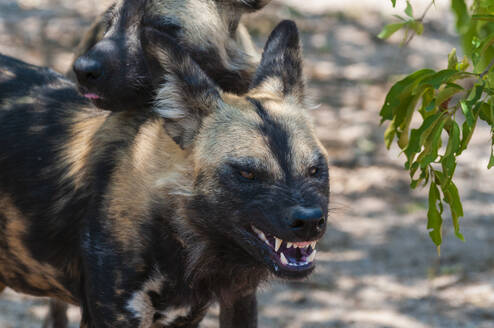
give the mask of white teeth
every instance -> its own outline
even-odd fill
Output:
[[[312,242],[310,246],[311,246],[314,251],[317,243],[317,241],[313,241],[315,242]]]
[[[309,262],[309,263],[314,261],[315,257],[317,251],[314,249],[310,256],[307,258],[307,262]]]
[[[280,259],[281,259],[281,263],[284,265],[288,265],[288,262],[284,254],[282,253],[284,252],[281,252]]]
[[[289,242],[287,242],[287,247],[288,249],[292,247],[293,245],[293,243]]]
[[[275,251],[277,252],[281,246],[282,242],[282,240],[277,238],[276,236],[275,238]]]

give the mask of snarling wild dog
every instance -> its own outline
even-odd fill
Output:
[[[11,59],[3,59],[0,69],[0,123],[2,127],[0,142],[0,283],[22,292],[53,297],[82,306],[82,327],[197,327],[211,302],[219,299],[221,328],[257,327],[255,288],[271,275],[285,278],[303,278],[314,270],[315,245],[325,232],[329,198],[327,154],[314,134],[305,104],[300,42],[294,22],[284,21],[271,34],[249,92],[243,97],[222,92],[170,38],[152,29],[145,29],[142,36],[148,60],[165,70],[154,70],[157,91],[153,111],[108,112],[99,110],[78,94],[74,87],[60,77],[41,88],[29,88],[29,80],[18,81],[17,77],[32,74],[34,80],[45,73]],[[24,95],[15,89],[23,84]]]
[[[152,75],[144,60],[141,36],[142,29],[149,28],[165,33],[186,50],[214,82],[225,91],[241,94],[247,91],[257,65],[257,59],[250,48],[255,49],[244,26],[238,24],[242,14],[259,10],[272,0],[119,0],[103,15],[95,22],[76,52],[78,56],[73,66],[81,92],[93,101],[98,107],[114,111],[149,108],[153,93],[150,79]]]

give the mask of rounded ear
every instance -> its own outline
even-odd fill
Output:
[[[199,129],[203,118],[208,115],[218,107],[221,98],[218,88],[182,48],[166,34],[147,27],[143,32],[142,43],[146,59],[149,63],[150,72],[153,77],[153,87],[157,90],[153,108],[165,121],[165,128],[174,141],[183,148],[187,148],[191,144]]]
[[[301,44],[298,29],[295,23],[289,20],[285,20],[278,24],[269,37],[263,52],[261,62],[256,72],[252,83],[250,89],[253,90],[273,92],[278,94],[282,97],[293,96],[302,104],[305,97],[305,90],[303,74],[303,66]]]

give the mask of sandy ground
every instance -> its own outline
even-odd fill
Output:
[[[277,1],[264,11],[247,19],[248,26],[260,47],[276,22],[284,18],[296,19],[303,34],[307,74],[313,99],[322,106],[313,111],[318,134],[328,150],[331,160],[331,226],[319,246],[317,271],[308,280],[297,282],[274,282],[263,287],[259,298],[260,327],[307,328],[353,327],[364,328],[391,328],[460,327],[485,328],[494,327],[494,217],[493,174],[487,170],[489,131],[484,125],[478,129],[470,150],[461,156],[457,176],[466,215],[462,220],[462,231],[467,241],[463,244],[453,236],[451,223],[446,221],[444,242],[440,258],[427,234],[425,190],[410,192],[408,176],[402,167],[403,158],[395,148],[388,152],[383,147],[383,127],[379,126],[378,113],[386,91],[399,74],[407,73],[424,66],[435,68],[444,67],[448,53],[457,43],[453,30],[453,20],[447,10],[449,1],[436,1],[439,5],[427,15],[425,34],[412,42],[407,49],[399,49],[399,35],[386,43],[375,38],[384,24],[393,20],[391,14],[401,12],[397,9],[393,10],[388,0],[337,1],[327,0]],[[71,59],[71,52],[96,12],[105,8],[105,1],[19,0],[0,0],[0,51],[34,63],[51,66],[62,72],[66,70]],[[33,298],[8,290],[0,296],[0,328],[23,328],[40,327],[42,319],[47,310],[46,300]],[[214,308],[200,327],[216,328],[218,308]],[[77,327],[78,308],[71,308],[69,312],[73,327]],[[418,14],[429,1],[416,0]]]

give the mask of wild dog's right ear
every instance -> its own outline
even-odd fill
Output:
[[[150,72],[153,77],[153,86],[156,91],[156,95],[153,109],[165,119],[165,130],[182,149],[186,148],[191,144],[201,125],[203,118],[208,115],[219,106],[221,99],[219,89],[183,49],[178,46],[174,40],[164,33],[151,29],[145,29],[142,38],[144,52],[150,65]]]
[[[299,104],[305,104],[305,90],[303,74],[303,68],[301,44],[298,30],[296,25],[293,21],[285,20],[278,24],[269,37],[264,48],[261,61],[250,87],[250,90],[254,92],[268,92],[276,94],[282,98],[290,96],[294,98]]]

